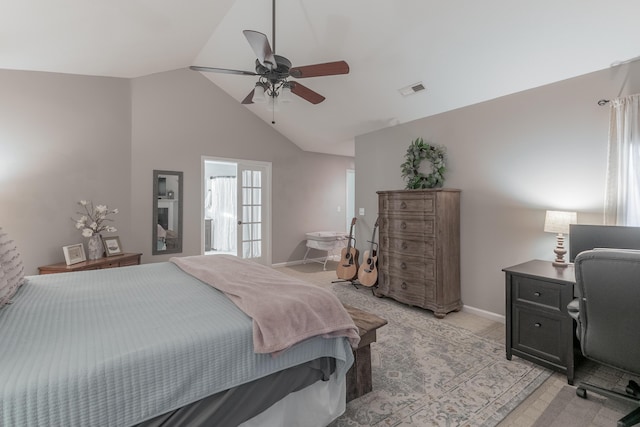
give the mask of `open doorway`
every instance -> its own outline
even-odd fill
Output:
[[[205,192],[204,220],[205,224],[204,239],[204,254],[237,254],[237,164],[217,161],[205,161],[205,178],[204,182]]]
[[[208,255],[223,254],[230,254],[253,260],[269,266],[271,262],[270,229],[271,231],[270,210],[271,163],[259,162],[213,158],[203,158],[203,213],[202,234],[203,253]]]
[[[345,231],[349,232],[351,221],[355,216],[355,170],[351,169],[347,169],[346,174],[346,206],[345,211],[346,215],[345,222]]]

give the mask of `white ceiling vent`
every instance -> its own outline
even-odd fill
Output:
[[[400,89],[399,90],[400,93],[404,96],[408,96],[418,92],[423,91],[426,89],[422,82],[418,82]]]

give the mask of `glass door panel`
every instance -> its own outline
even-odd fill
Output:
[[[239,165],[241,178],[237,184],[240,186],[239,191],[242,196],[240,202],[239,210],[243,214],[239,221],[238,246],[241,250],[241,255],[243,258],[252,259],[259,262],[264,262],[265,248],[265,244],[262,225],[264,220],[262,213],[263,187],[264,177],[265,171],[263,167],[247,165]]]

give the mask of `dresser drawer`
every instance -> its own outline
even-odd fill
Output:
[[[398,256],[386,257],[383,256],[382,259],[385,267],[391,276],[402,276],[406,278],[413,278],[420,279],[435,280],[436,274],[436,266],[434,260]]]
[[[406,212],[417,213],[422,213],[433,214],[435,211],[435,197],[428,195],[427,196],[420,194],[413,195],[409,194],[405,194],[401,197],[396,197],[392,196],[385,198],[381,201],[381,209],[383,212],[388,211],[398,213]]]
[[[435,229],[435,217],[415,218],[406,218],[395,216],[388,216],[381,218],[379,227],[382,233],[385,234],[399,236],[407,235],[414,236],[433,236]]]
[[[408,277],[384,271],[381,273],[382,279],[385,283],[388,290],[387,296],[391,297],[399,301],[412,305],[422,306],[425,302],[433,299],[435,295],[435,282],[413,277]]]
[[[562,305],[561,285],[536,279],[516,275],[513,279],[513,295],[516,303],[522,303],[538,305],[553,310],[563,312],[567,310]]]
[[[567,342],[563,324],[564,324],[563,317],[522,306],[514,306],[513,311],[513,318],[512,343],[513,349],[522,351],[530,355],[538,357],[546,361],[562,366],[566,366],[567,352]]]
[[[400,237],[395,237],[384,235],[380,239],[379,246],[380,244],[380,250],[392,251],[399,254],[403,254],[419,256],[423,256],[427,258],[435,258],[435,241],[433,237],[426,237],[420,240],[409,239]]]

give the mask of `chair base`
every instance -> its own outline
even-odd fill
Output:
[[[581,383],[576,390],[576,394],[580,397],[586,399],[587,397],[587,390],[591,391],[608,398],[617,399],[640,405],[640,386],[634,381],[630,381],[626,388],[626,394],[611,390],[587,383]],[[617,423],[617,427],[630,427],[640,423],[640,406],[622,418]]]

